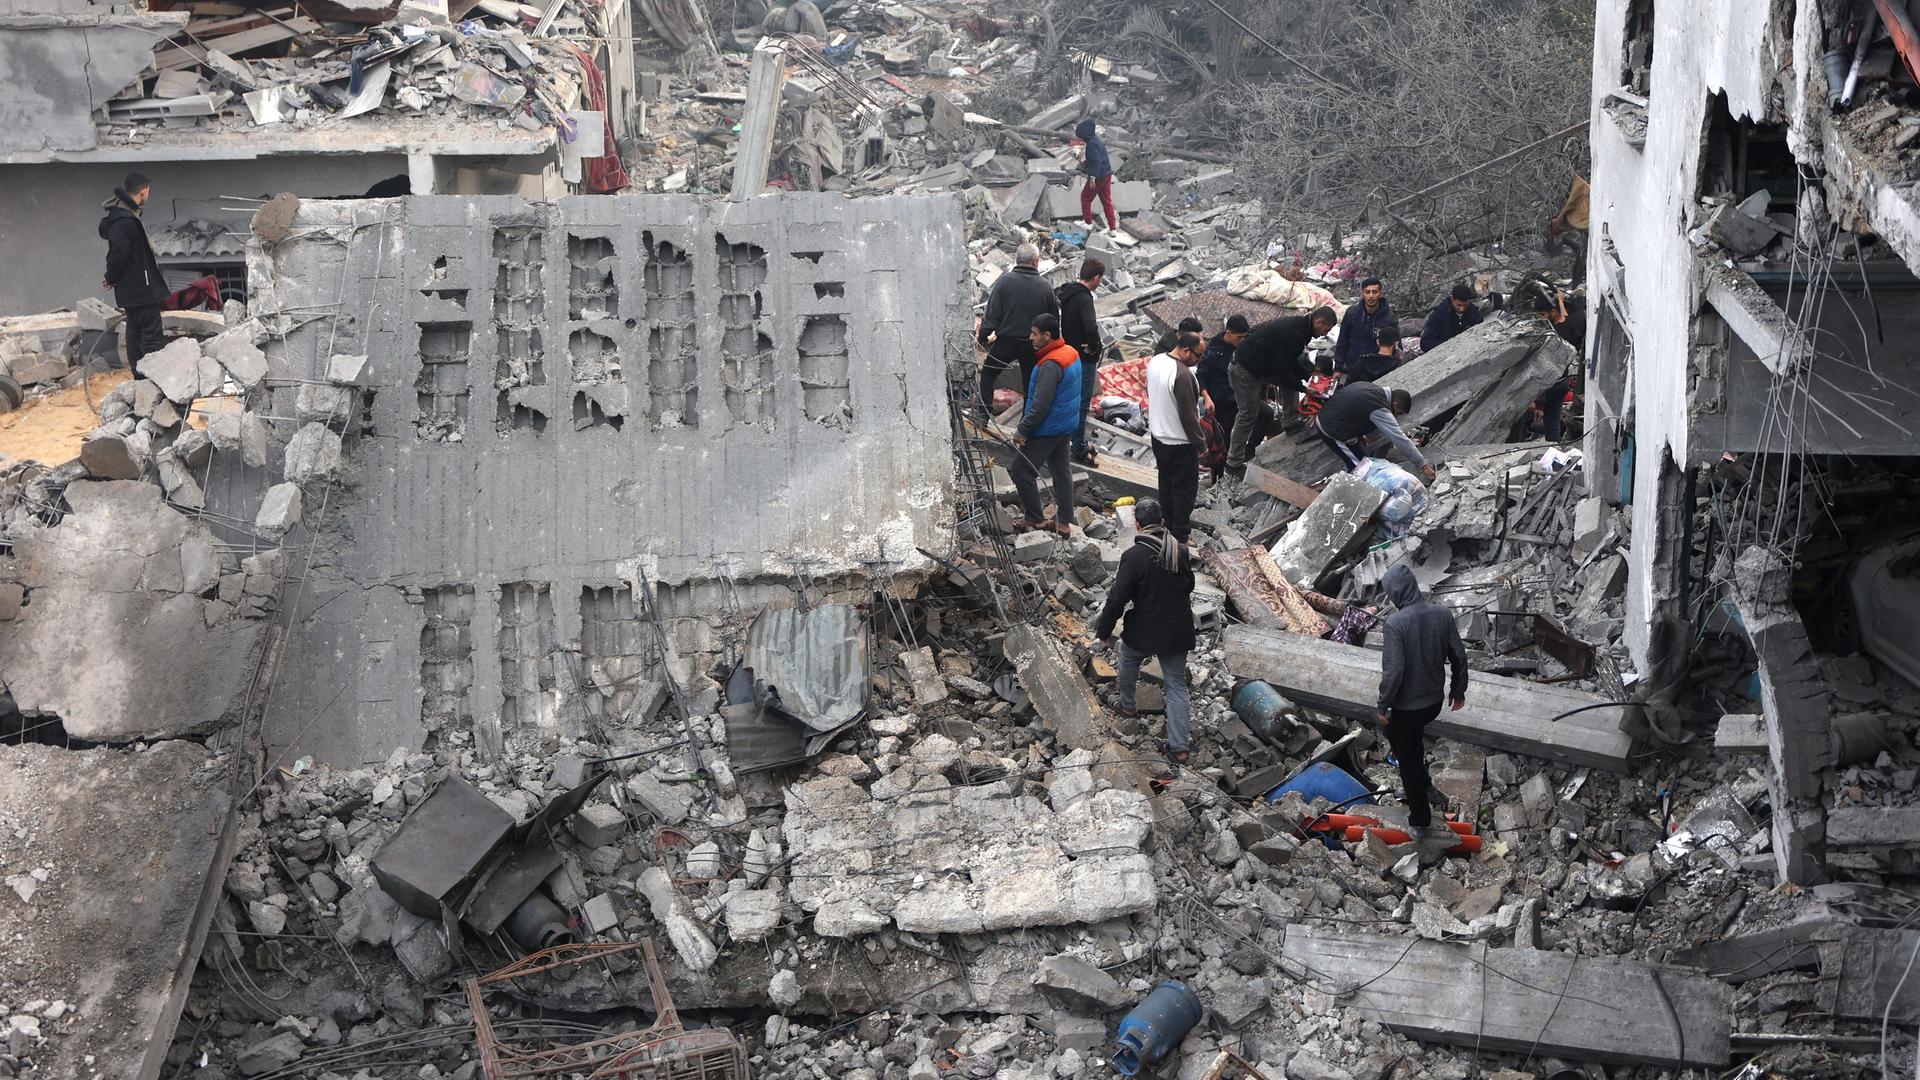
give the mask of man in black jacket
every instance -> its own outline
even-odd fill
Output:
[[[1098,257],[1088,256],[1081,263],[1077,281],[1066,283],[1055,290],[1059,311],[1062,339],[1079,352],[1081,359],[1081,402],[1078,428],[1072,442],[1074,459],[1089,465],[1095,464],[1095,455],[1086,441],[1086,420],[1098,386],[1096,372],[1101,359],[1102,345],[1093,296],[1104,278],[1105,265]]]
[[[1431,352],[1441,344],[1480,324],[1483,317],[1472,288],[1465,284],[1459,284],[1431,312],[1424,326],[1421,341],[1422,353]]]
[[[137,372],[138,360],[164,346],[160,307],[170,294],[140,218],[152,188],[146,175],[130,173],[122,185],[102,206],[106,212],[98,227],[99,236],[109,242],[102,288],[114,290],[117,306],[126,313],[125,339],[128,365]]]
[[[1142,498],[1134,505],[1135,521],[1140,530],[1133,544],[1122,556],[1106,602],[1091,630],[1101,644],[1111,644],[1116,623],[1126,611],[1125,623],[1117,649],[1117,712],[1126,717],[1136,716],[1135,695],[1139,671],[1146,658],[1153,656],[1160,660],[1166,704],[1166,752],[1175,763],[1186,764],[1190,752],[1188,655],[1197,640],[1190,601],[1196,578],[1189,564],[1187,549],[1163,526],[1161,505],[1153,498]]]
[[[1275,384],[1281,388],[1288,416],[1296,414],[1298,397],[1313,369],[1304,352],[1311,341],[1330,332],[1338,320],[1331,307],[1320,307],[1306,315],[1278,318],[1254,327],[1235,350],[1229,369],[1229,384],[1238,409],[1230,439],[1228,469],[1243,471],[1256,444],[1255,431],[1260,427],[1265,386]]]
[[[1226,319],[1223,332],[1208,342],[1196,371],[1196,376],[1212,403],[1216,422],[1223,431],[1231,432],[1237,413],[1237,405],[1230,386],[1229,371],[1235,350],[1248,335],[1251,328],[1245,315],[1233,314]]]
[[[1438,474],[1398,422],[1412,410],[1413,398],[1407,390],[1396,388],[1390,389],[1373,382],[1351,382],[1339,390],[1323,405],[1317,418],[1318,435],[1347,468],[1357,467],[1366,455],[1365,439],[1376,432],[1386,437],[1408,462],[1419,470],[1426,481],[1433,482]]]
[[[1386,619],[1384,629],[1383,670],[1377,704],[1377,722],[1382,726],[1401,773],[1413,839],[1424,844],[1435,840],[1452,847],[1452,832],[1443,825],[1432,829],[1429,800],[1430,778],[1424,755],[1423,729],[1440,714],[1443,695],[1455,712],[1463,708],[1468,678],[1466,651],[1450,610],[1425,599],[1411,570],[1399,563],[1385,574],[1382,588],[1398,609]],[[1451,683],[1445,682],[1443,667],[1451,670]]]
[[[1059,315],[1059,305],[1052,289],[1038,271],[1039,250],[1033,243],[1023,243],[1016,249],[1016,266],[993,283],[977,334],[978,344],[988,350],[980,378],[981,409],[991,417],[994,384],[1009,365],[1019,364],[1022,393],[1031,382],[1036,356],[1028,336],[1034,317],[1041,314]]]

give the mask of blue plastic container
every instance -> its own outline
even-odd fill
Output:
[[[1299,771],[1265,795],[1266,801],[1277,801],[1289,793],[1297,793],[1310,804],[1315,798],[1323,798],[1334,804],[1371,804],[1375,802],[1367,786],[1347,772],[1328,762],[1320,762]]]
[[[1169,980],[1161,983],[1121,1021],[1115,1036],[1116,1047],[1112,1055],[1112,1066],[1123,1075],[1132,1076],[1164,1059],[1200,1020],[1204,1011],[1196,994],[1180,982]]]
[[[1290,704],[1277,689],[1264,682],[1253,681],[1245,684],[1234,694],[1232,707],[1237,716],[1261,737],[1271,739],[1274,717]]]

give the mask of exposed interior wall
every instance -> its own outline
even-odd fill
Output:
[[[92,111],[131,83],[151,61],[154,42],[184,24],[185,14],[113,16],[86,12],[52,15],[22,14],[18,3],[0,5],[0,125],[0,155],[90,150],[98,143]],[[25,7],[43,11],[56,6],[43,0],[31,0]]]
[[[211,162],[155,162],[138,165],[59,163],[0,166],[0,273],[0,314],[27,314],[69,307],[83,296],[99,296],[106,244],[96,235],[102,203],[130,170],[145,172],[154,182],[154,196],[143,218],[151,231],[196,218],[224,222],[244,233],[251,211],[220,209],[253,205],[227,197],[258,199],[289,190],[304,197],[359,197],[377,182],[409,171],[402,155],[338,155]]]
[[[1593,160],[1592,241],[1589,245],[1589,279],[1603,290],[1616,281],[1635,354],[1631,386],[1635,430],[1634,507],[1632,549],[1627,602],[1626,641],[1637,665],[1646,665],[1650,620],[1655,607],[1656,506],[1662,454],[1686,461],[1689,419],[1687,375],[1700,283],[1686,232],[1696,187],[1710,94],[1723,92],[1735,117],[1764,118],[1775,65],[1767,61],[1775,44],[1772,4],[1737,0],[1661,0],[1657,1],[1645,149],[1635,149],[1602,105],[1603,94],[1620,85],[1628,0],[1599,0],[1596,19],[1591,143]],[[1604,240],[1618,251],[1620,267],[1602,267]]]

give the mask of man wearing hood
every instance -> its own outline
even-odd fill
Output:
[[[1465,647],[1449,609],[1426,600],[1411,570],[1401,563],[1388,570],[1382,582],[1385,593],[1398,609],[1385,620],[1381,679],[1376,717],[1398,762],[1413,839],[1417,842],[1445,841],[1450,848],[1452,832],[1444,825],[1433,828],[1429,801],[1430,777],[1424,754],[1423,730],[1438,716],[1444,699],[1456,712],[1463,707],[1468,677]],[[1443,667],[1452,669],[1450,684],[1443,673]]]
[[[1085,152],[1082,169],[1087,179],[1080,193],[1083,221],[1091,229],[1094,223],[1092,206],[1096,195],[1102,204],[1109,231],[1118,230],[1117,217],[1112,191],[1112,168],[1109,153],[1103,141],[1099,138],[1095,121],[1090,117],[1079,121],[1074,134],[1085,143]]]
[[[129,174],[120,188],[102,204],[105,214],[98,226],[98,234],[108,245],[102,288],[114,290],[116,305],[126,313],[125,337],[128,366],[136,370],[142,356],[158,351],[164,344],[161,309],[170,294],[140,218],[152,188],[147,177],[137,172]]]
[[[1134,504],[1135,521],[1140,530],[1131,546],[1122,556],[1106,602],[1091,630],[1101,644],[1111,644],[1116,622],[1126,613],[1117,653],[1117,712],[1126,717],[1136,716],[1135,695],[1139,670],[1147,657],[1158,657],[1162,672],[1167,720],[1165,749],[1172,762],[1186,764],[1190,751],[1188,655],[1197,640],[1190,599],[1196,582],[1185,547],[1164,526],[1159,501],[1144,497]]]
[[[1106,265],[1098,258],[1088,255],[1082,261],[1076,281],[1066,283],[1056,289],[1062,340],[1077,350],[1081,359],[1081,401],[1078,426],[1072,441],[1074,459],[1089,465],[1095,464],[1095,457],[1086,440],[1086,424],[1091,402],[1097,391],[1097,369],[1101,360],[1102,346],[1093,295],[1103,280]]]

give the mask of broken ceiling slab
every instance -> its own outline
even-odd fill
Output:
[[[1613,704],[1595,694],[1475,671],[1470,677],[1464,710],[1444,710],[1427,728],[1432,735],[1561,762],[1627,772],[1633,739],[1621,728],[1625,707],[1599,707]],[[1285,632],[1242,625],[1229,628],[1222,637],[1226,666],[1238,677],[1265,681],[1299,704],[1356,720],[1370,721],[1375,717],[1382,658],[1376,651]]]
[[[1362,549],[1372,534],[1373,517],[1386,496],[1383,491],[1351,473],[1344,473],[1331,480],[1296,521],[1290,523],[1271,549],[1275,562],[1289,581],[1302,588],[1320,590],[1329,572]]]
[[[24,901],[15,888],[0,889],[0,922],[9,928],[7,949],[0,951],[0,997],[16,1008],[31,999],[64,1001],[70,1011],[39,1023],[45,1043],[34,1051],[34,1073],[51,1077],[159,1078],[225,876],[234,831],[223,770],[197,744],[163,740],[139,752],[98,748],[79,752],[32,744],[0,747],[0,835],[6,836],[5,873],[44,878]]]
[[[153,59],[154,41],[183,28],[191,17],[187,12],[112,14],[18,15],[0,16],[0,68],[9,74],[0,88],[0,115],[8,119],[0,128],[0,161],[15,153],[41,154],[94,149],[99,141],[92,114],[123,88],[134,82]]]
[[[72,511],[58,525],[15,538],[15,555],[31,601],[0,637],[0,665],[19,709],[28,715],[59,716],[70,736],[91,741],[122,741],[207,731],[239,719],[259,658],[267,621],[258,617],[271,597],[255,592],[251,605],[238,587],[218,589],[232,600],[202,597],[221,584],[221,568],[209,528],[164,504],[159,487],[136,481],[82,481],[65,489]]]
[[[1485,947],[1360,933],[1347,933],[1290,925],[1285,932],[1284,961],[1343,1004],[1409,1037],[1446,1044],[1612,1063],[1680,1067],[1724,1068],[1729,1056],[1730,992],[1724,983],[1688,969],[1531,949]]]
[[[1902,1027],[1911,1028],[1920,1017],[1920,979],[1911,978],[1909,969],[1920,950],[1920,930],[1904,930],[1841,925],[1833,928],[1830,940],[1820,944],[1820,1009],[1835,1016],[1879,1022],[1885,1018]]]
[[[1146,795],[1110,787],[1070,803],[1061,813],[1022,791],[1019,777],[956,788],[929,763],[916,759],[873,785],[877,792],[890,783],[904,791],[882,800],[845,777],[828,777],[789,786],[783,830],[791,849],[791,897],[813,916],[813,932],[828,937],[856,936],[892,926],[908,932],[969,934],[990,930],[1100,922],[1150,909],[1158,896],[1150,859],[1142,852],[1155,815]]]

